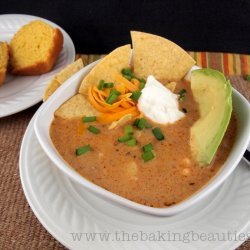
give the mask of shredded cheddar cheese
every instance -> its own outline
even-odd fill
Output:
[[[120,93],[114,103],[110,104],[105,101],[109,96],[112,90],[108,88],[100,90],[97,86],[93,86],[89,88],[88,95],[89,100],[92,105],[96,110],[100,112],[100,114],[97,118],[97,121],[101,123],[111,123],[118,120],[124,116],[130,114],[134,117],[139,115],[140,113],[137,108],[137,104],[131,97],[133,91],[138,91],[140,83],[136,78],[131,79],[131,81],[128,80],[120,74],[116,74],[115,77],[116,83],[113,89]]]

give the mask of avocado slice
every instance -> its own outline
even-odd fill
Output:
[[[194,159],[202,166],[210,164],[221,142],[229,123],[232,111],[232,88],[230,83],[221,72],[212,69],[207,68],[195,70],[191,73],[191,87],[194,98],[199,107],[200,117],[193,125],[191,128],[190,139],[190,143],[191,149]]]

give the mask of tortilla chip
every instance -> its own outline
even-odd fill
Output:
[[[195,62],[191,56],[176,44],[162,37],[146,33],[134,31],[131,31],[131,34],[133,46],[133,62],[135,75],[142,78],[147,79],[148,75],[153,75],[156,79],[166,81],[177,81],[183,78],[188,71],[195,63]]]
[[[58,88],[67,80],[74,74],[84,67],[83,62],[81,58],[70,64],[65,68],[55,75],[47,86],[43,96],[43,101],[46,101],[56,90]]]
[[[83,80],[80,87],[79,92],[79,93],[83,94],[87,94],[89,86],[96,85],[98,84],[100,80],[104,80],[106,82],[115,82],[115,76],[118,72],[119,74],[123,68],[125,68],[129,67],[130,63],[131,51],[131,46],[129,45],[125,45],[121,47],[119,47],[113,51],[109,54],[96,65],[87,75]]]
[[[165,85],[170,91],[174,92],[177,84],[175,83],[177,82],[171,82]]]
[[[112,122],[110,126],[109,125],[109,129],[112,129],[117,128],[123,125],[129,121],[132,120],[133,117],[132,114],[126,114],[126,115],[120,118],[119,120]]]
[[[55,115],[56,117],[60,117],[66,119],[74,118],[78,117],[89,116],[94,116],[98,115],[98,111],[92,107],[92,106],[85,96],[84,96],[80,94],[77,94],[71,98],[63,104],[55,111]]]
[[[53,78],[47,86],[43,96],[43,100],[44,102],[61,86],[61,84],[56,80],[54,79]]]

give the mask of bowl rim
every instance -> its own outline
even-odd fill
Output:
[[[240,142],[241,149],[238,149],[237,155],[229,153],[230,154],[226,161],[217,173],[210,180],[210,181],[186,199],[172,206],[164,208],[159,208],[151,207],[137,203],[128,199],[111,192],[93,183],[83,176],[82,176],[71,167],[60,155],[55,148],[50,138],[48,131],[43,131],[45,125],[49,128],[53,118],[48,121],[44,116],[46,117],[46,113],[50,112],[54,113],[57,108],[55,105],[56,101],[60,100],[60,96],[66,93],[70,87],[75,86],[76,91],[81,80],[98,62],[99,60],[88,65],[76,73],[61,86],[46,102],[42,104],[34,121],[34,130],[39,143],[46,154],[55,165],[65,174],[71,179],[90,191],[102,197],[113,201],[123,206],[137,210],[147,214],[162,216],[170,216],[178,213],[186,209],[209,194],[224,182],[237,166],[247,147],[250,139],[250,133],[247,134],[244,130],[245,137]],[[246,121],[246,127],[250,129],[250,106],[248,102],[238,91],[233,88],[233,99],[236,98],[241,102],[243,106],[247,107],[249,111]],[[232,164],[229,162],[231,159],[233,155],[234,160]],[[59,101],[60,105],[66,101]]]

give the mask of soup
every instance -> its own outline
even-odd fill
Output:
[[[118,138],[123,137],[125,125],[113,129],[109,129],[109,124],[100,124],[97,122],[90,123],[100,130],[99,134],[91,133],[87,128],[90,124],[84,124],[81,118],[64,119],[59,117],[55,117],[51,125],[50,132],[51,139],[55,147],[64,160],[81,175],[97,185],[113,193],[117,194],[130,200],[141,204],[153,207],[167,207],[182,201],[196,192],[210,180],[218,171],[225,161],[231,150],[234,140],[236,132],[236,120],[234,114],[232,117],[226,133],[214,158],[211,164],[203,167],[199,166],[192,156],[189,143],[190,139],[190,128],[199,118],[198,106],[193,97],[189,82],[183,81],[177,82],[176,93],[182,89],[186,89],[186,95],[185,102],[179,102],[180,109],[186,112],[185,117],[172,124],[164,125],[157,124],[147,119],[152,128],[140,130],[133,126],[134,136],[138,144],[129,146],[125,143],[118,142]],[[150,143],[153,145],[154,158],[148,161],[142,158],[142,148]],[[91,150],[84,155],[76,156],[76,149],[86,144],[90,145]],[[157,140],[151,132],[154,127],[159,127],[165,138],[164,140]],[[133,124],[132,120],[126,124]]]

